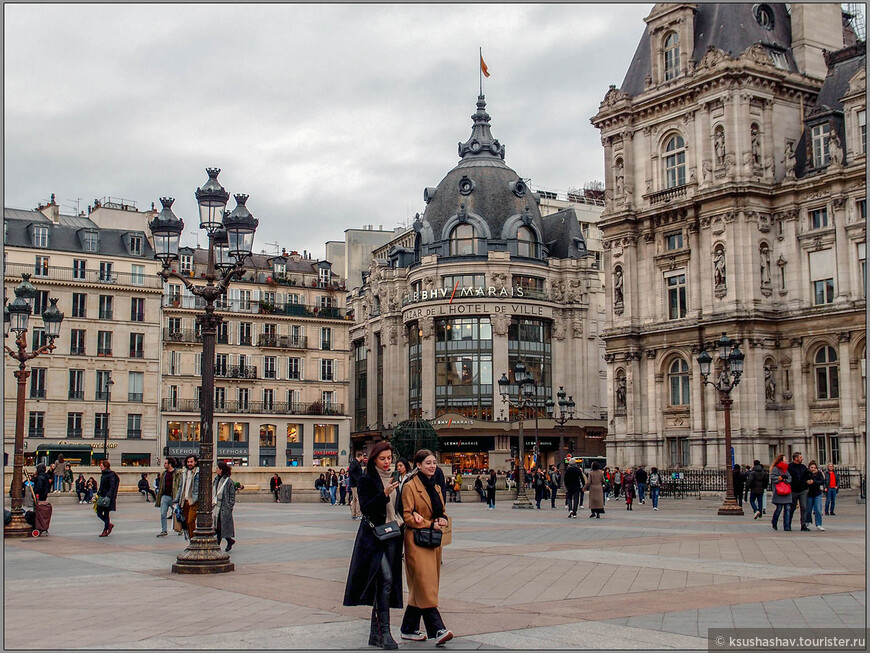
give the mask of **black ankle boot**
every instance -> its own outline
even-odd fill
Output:
[[[371,617],[370,636],[368,642],[368,646],[373,646],[380,647],[381,643],[380,638],[378,617],[376,608],[373,605]]]
[[[379,633],[380,637],[379,643],[382,648],[386,650],[394,650],[398,649],[398,645],[392,637],[390,629],[389,616],[389,608],[385,610],[378,610]]]

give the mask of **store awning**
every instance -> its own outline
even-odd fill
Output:
[[[92,445],[80,444],[73,445],[69,444],[60,444],[42,443],[37,447],[36,452],[55,452],[59,453],[68,452],[92,452]]]

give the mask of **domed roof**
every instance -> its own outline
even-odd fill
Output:
[[[517,173],[504,163],[505,146],[492,136],[489,123],[490,117],[486,110],[485,97],[480,95],[477,102],[477,111],[472,116],[473,123],[472,134],[466,142],[459,144],[460,161],[443,179],[436,188],[427,188],[423,194],[427,205],[422,221],[434,241],[445,239],[450,235],[442,233],[446,224],[456,215],[478,216],[489,229],[489,234],[477,233],[478,237],[501,239],[504,223],[513,216],[524,216],[525,223],[534,222],[539,234],[542,226],[540,212],[535,197]]]

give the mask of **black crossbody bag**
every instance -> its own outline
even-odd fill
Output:
[[[423,527],[425,528],[414,529],[413,532],[414,541],[416,545],[425,548],[437,548],[441,546],[443,534],[442,530],[437,530],[431,527]]]
[[[401,535],[401,524],[397,521],[388,522],[382,525],[375,525],[371,520],[367,519],[368,524],[376,538],[380,541],[387,541],[395,538]]]

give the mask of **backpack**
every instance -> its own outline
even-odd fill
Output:
[[[660,476],[657,471],[649,475],[649,483],[651,487],[659,487],[661,482],[660,480]]]

